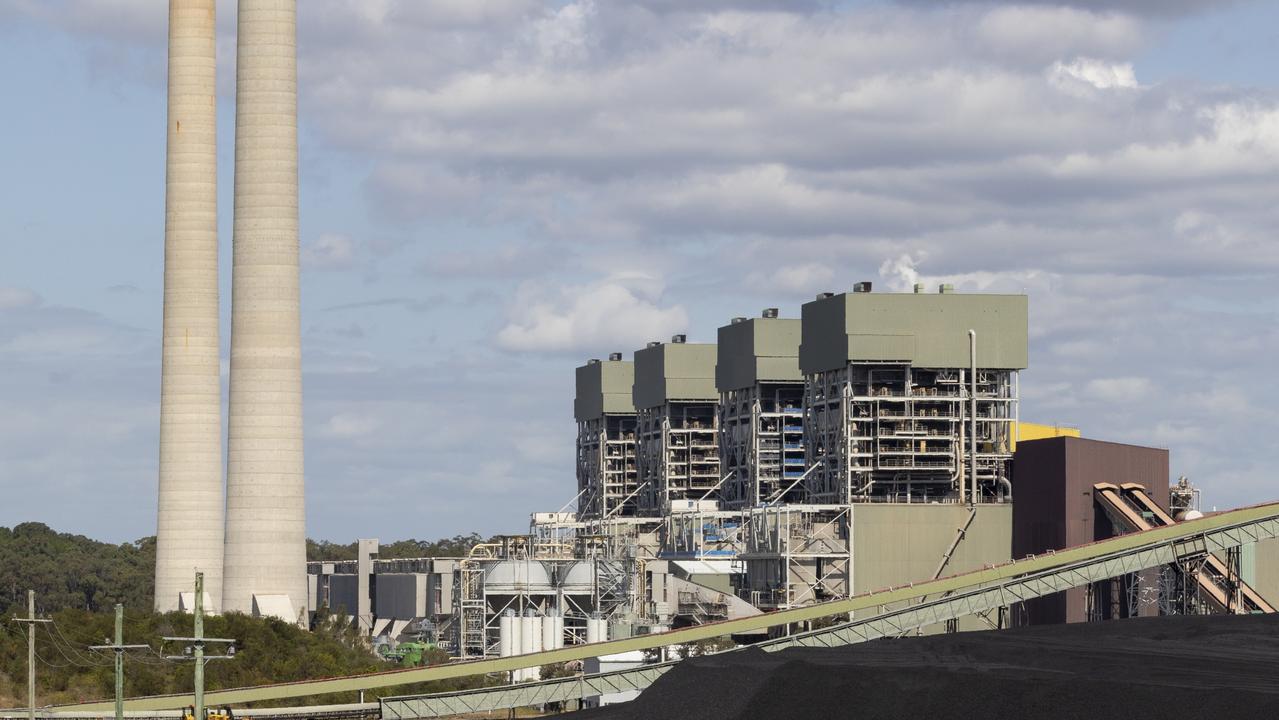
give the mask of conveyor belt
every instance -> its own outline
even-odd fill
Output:
[[[861,620],[774,642],[776,648],[786,644],[836,644],[854,642],[1018,602],[1111,577],[1279,536],[1279,502],[1215,514],[1196,520],[1148,530],[946,578],[879,591],[845,599],[663,633],[587,645],[570,646],[546,652],[349,677],[206,692],[208,705],[224,705],[362,690],[514,670],[743,633],[835,616],[871,615]],[[426,698],[384,699],[383,717],[432,717]],[[492,707],[513,707],[509,704],[493,705],[481,698],[555,684],[577,683],[579,693],[590,690],[591,676],[525,686],[492,688],[470,694],[475,702]],[[181,708],[191,703],[190,695],[172,695],[127,700],[127,708],[140,710]],[[107,711],[111,703],[104,702],[64,708],[68,710]],[[652,666],[627,673],[659,675]],[[927,597],[941,598],[920,604],[907,603]],[[651,679],[633,682],[647,686]],[[397,714],[393,706],[407,711]]]
[[[1215,555],[1207,554],[1201,567],[1191,570],[1187,574],[1198,586],[1206,599],[1220,612],[1243,613],[1275,613],[1274,607],[1234,573]],[[1142,531],[1157,527],[1175,525],[1176,521],[1147,494],[1144,486],[1134,483],[1127,483],[1121,486],[1105,483],[1094,485],[1095,496],[1115,523],[1127,531]]]

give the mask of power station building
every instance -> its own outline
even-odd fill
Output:
[[[673,508],[719,499],[720,478],[718,395],[715,385],[716,346],[712,344],[689,344],[684,335],[675,335],[669,343],[651,342],[634,356],[635,378],[632,395],[637,414],[637,459],[639,471],[639,514],[651,517],[665,514]]]
[[[798,362],[801,324],[799,320],[779,318],[777,308],[768,308],[757,318],[734,318],[730,324],[719,328],[715,377],[719,396],[719,444],[722,470],[725,478],[721,496],[726,509],[748,508],[764,503],[798,499],[805,466],[803,393],[804,385]]]
[[[847,293],[822,295],[803,306],[800,318],[782,318],[775,309],[719,327],[716,344],[689,343],[683,335],[636,350],[633,362],[616,353],[576,368],[577,512],[533,513],[529,533],[478,545],[465,557],[381,561],[361,544],[361,563],[310,563],[311,611],[326,607],[350,614],[388,645],[406,637],[434,642],[459,658],[516,654],[791,608],[960,573],[1175,520],[1197,503],[1190,488],[1168,493],[1167,451],[1082,440],[1074,429],[1020,423],[1018,372],[1027,367],[1028,300],[1018,295],[963,295],[944,285],[933,293],[874,293],[866,282]],[[1179,612],[1272,611],[1263,594],[1238,578],[1255,578],[1265,590],[1277,575],[1265,564],[1237,559],[1126,577],[926,629],[931,632],[1152,613],[1152,596]]]
[[[946,286],[938,293],[873,294],[865,282],[855,292],[821,296],[803,306],[803,334],[798,361],[805,380],[805,449],[808,468],[807,495],[811,502],[841,504],[865,500],[904,502],[992,502],[1011,494],[1010,469],[1013,429],[1017,419],[1017,371],[1027,366],[1027,297],[954,294]]]
[[[578,425],[577,448],[578,507],[580,516],[585,519],[601,519],[615,516],[628,517],[636,514],[639,483],[638,476],[636,432],[637,420],[632,391],[635,375],[633,362],[622,360],[622,353],[612,353],[607,361],[593,360],[577,369],[574,414]]]
[[[1011,557],[1011,456],[1016,424],[1016,372],[1026,366],[1026,298],[942,293],[873,294],[865,283],[849,294],[827,294],[804,306],[801,318],[784,318],[771,307],[755,318],[736,318],[718,330],[717,344],[689,343],[683,335],[636,350],[631,362],[618,353],[577,367],[574,405],[578,512],[534,513],[529,535],[477,547],[467,558],[373,562],[374,574],[418,567],[422,579],[358,584],[343,575],[357,566],[312,563],[312,609],[342,607],[363,617],[368,606],[415,616],[373,617],[374,629],[414,628],[460,657],[500,654],[511,647],[502,640],[503,626],[523,626],[525,615],[563,619],[561,642],[625,635],[791,607],[1006,561]]]

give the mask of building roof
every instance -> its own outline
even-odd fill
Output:
[[[635,352],[635,379],[633,389],[634,406],[638,409],[657,407],[668,402],[718,402],[719,396],[715,384],[716,345],[673,342],[656,344]]]
[[[1025,295],[894,293],[851,292],[818,299],[802,307],[802,338],[798,363],[805,374],[835,370],[853,362],[900,362],[923,368],[961,368],[970,365],[968,329],[977,332],[977,367],[1004,370],[1025,369],[1028,356],[1028,301]]]
[[[801,319],[762,317],[739,320],[718,329],[718,347],[715,379],[717,388],[721,392],[746,388],[760,382],[801,382],[803,378],[798,361],[801,333]]]

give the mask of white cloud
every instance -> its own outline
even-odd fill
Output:
[[[622,275],[609,278],[587,285],[550,289],[535,283],[525,283],[518,293],[507,324],[496,334],[499,346],[512,350],[542,352],[626,349],[641,346],[646,340],[659,339],[686,329],[689,317],[680,305],[662,306],[661,301],[661,283],[652,277]]]
[[[1052,77],[1060,84],[1071,81],[1084,83],[1096,89],[1105,90],[1120,88],[1137,88],[1138,84],[1132,63],[1113,63],[1087,58],[1078,58],[1070,62],[1057,61],[1051,68]]]
[[[1127,403],[1139,401],[1147,397],[1154,387],[1148,378],[1140,377],[1116,377],[1114,378],[1099,378],[1088,382],[1084,389],[1086,393],[1104,402]]]
[[[1162,17],[1193,13],[1233,4],[1237,0],[1005,0],[1010,3],[1022,6],[1045,5],[1061,7],[1073,7],[1095,11],[1124,13]],[[1000,0],[897,0],[905,4],[928,5],[951,5],[964,2],[979,3],[997,2]]]
[[[758,271],[751,274],[751,284],[763,290],[774,290],[791,296],[805,296],[830,290],[835,279],[835,269],[831,266],[818,263],[784,265],[770,271]]]
[[[39,296],[34,292],[26,288],[8,287],[0,287],[0,311],[34,306],[40,304],[41,300]]]

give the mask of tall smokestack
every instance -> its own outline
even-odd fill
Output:
[[[296,56],[296,0],[239,0],[238,13],[231,349],[223,610],[276,616],[296,622],[304,619],[307,603],[299,303],[298,191]]]
[[[170,0],[169,11],[167,151],[162,373],[155,609],[164,612],[178,610],[180,593],[191,593],[194,571],[203,571],[212,609],[220,608],[223,564],[223,503],[220,395],[216,164],[215,0]]]

